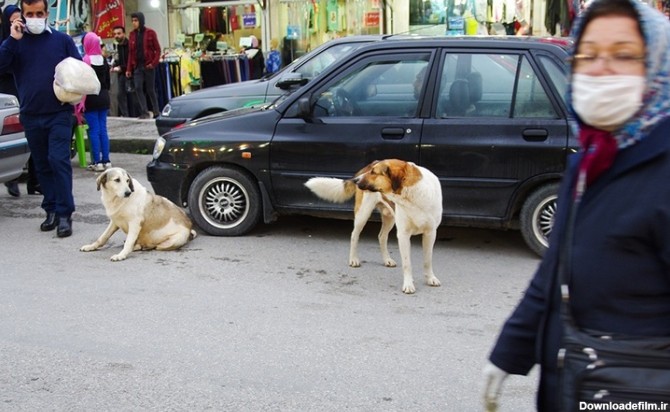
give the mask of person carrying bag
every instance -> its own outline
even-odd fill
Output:
[[[573,27],[572,71],[566,101],[581,148],[580,152],[568,158],[568,166],[560,188],[548,250],[518,305],[503,326],[483,372],[483,400],[487,410],[495,410],[502,399],[503,382],[509,374],[526,375],[537,363],[541,367],[536,409],[544,411],[611,410],[670,410],[669,354],[670,328],[670,122],[670,22],[662,13],[645,3],[634,0],[593,0],[579,16]]]
[[[570,275],[568,268],[572,259],[572,245],[575,216],[582,196],[586,178],[584,171],[579,174],[576,188],[575,199],[570,206],[565,237],[561,243],[561,257],[558,270],[561,294],[561,316],[564,334],[561,348],[558,354],[558,364],[561,375],[562,410],[566,412],[596,408],[595,404],[602,404],[610,409],[625,410],[627,404],[638,404],[642,402],[646,409],[655,410],[664,410],[663,403],[670,404],[670,337],[633,336],[581,329],[571,313],[570,302]]]

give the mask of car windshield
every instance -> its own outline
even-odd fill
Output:
[[[295,72],[301,74],[303,78],[311,79],[315,77],[332,64],[343,56],[364,45],[364,41],[357,43],[347,43],[335,45],[324,50],[313,58],[307,61],[296,69]]]

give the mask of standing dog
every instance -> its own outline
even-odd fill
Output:
[[[411,249],[410,236],[422,234],[424,278],[429,286],[440,286],[440,281],[435,277],[432,267],[432,254],[438,227],[442,218],[442,197],[441,188],[438,178],[429,170],[413,163],[394,159],[373,162],[358,172],[352,179],[346,180],[334,178],[315,177],[308,180],[305,185],[320,198],[333,202],[342,203],[355,196],[354,217],[354,228],[351,235],[349,266],[360,267],[357,248],[360,234],[375,208],[381,212],[382,226],[378,236],[384,264],[389,267],[395,267],[397,263],[390,257],[387,246],[388,235],[395,223],[397,227],[397,234],[404,276],[402,291],[407,294],[415,293],[410,256]]]
[[[110,168],[97,177],[97,188],[101,193],[101,198],[110,222],[107,228],[95,242],[81,247],[80,251],[93,251],[102,247],[119,228],[127,235],[122,251],[111,257],[112,262],[126,259],[130,252],[137,250],[172,250],[180,248],[196,236],[196,232],[192,229],[192,223],[184,211],[166,198],[152,194],[136,180],[131,177],[123,168]]]

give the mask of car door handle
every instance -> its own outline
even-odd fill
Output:
[[[545,129],[525,129],[522,133],[524,140],[532,142],[537,142],[546,140],[548,136],[548,131]]]
[[[401,139],[404,137],[405,133],[405,129],[403,128],[384,128],[381,130],[382,138],[385,139],[396,140]]]

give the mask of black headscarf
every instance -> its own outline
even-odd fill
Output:
[[[2,30],[0,41],[1,43],[10,36],[10,19],[11,15],[20,10],[16,5],[8,5],[2,13],[2,22],[1,26]]]

